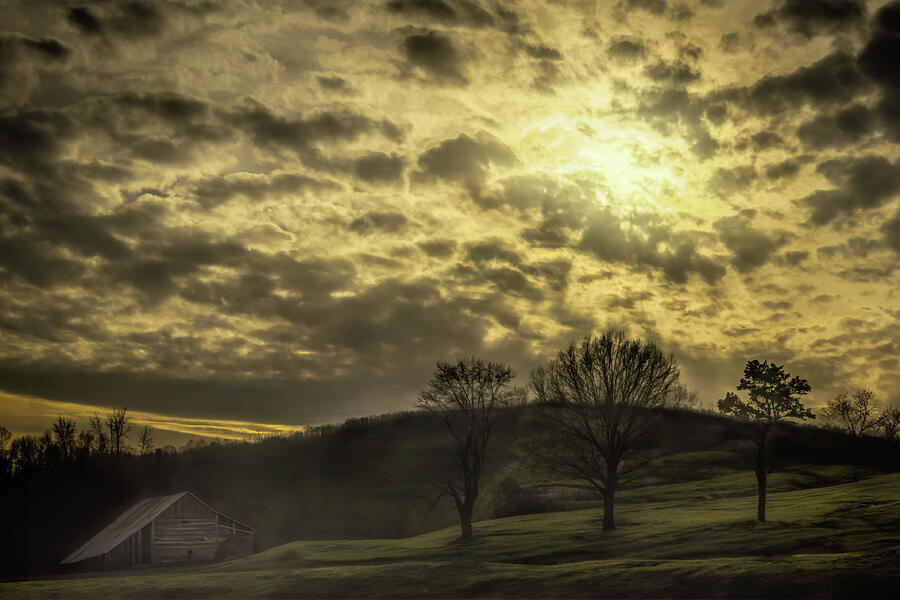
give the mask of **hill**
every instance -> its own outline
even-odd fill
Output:
[[[456,517],[449,503],[432,508],[436,483],[453,455],[441,424],[426,413],[406,413],[354,420],[301,436],[268,439],[255,444],[213,445],[177,454],[92,461],[14,481],[0,495],[5,537],[0,564],[7,579],[54,573],[58,561],[138,498],[190,489],[219,509],[251,523],[257,530],[258,551],[297,540],[405,538],[452,526]],[[741,423],[716,415],[687,411],[671,411],[660,415],[647,447],[658,455],[620,495],[621,502],[666,502],[751,497],[755,492],[751,449],[742,439]],[[857,439],[813,427],[785,426],[777,441],[776,469],[769,486],[772,493],[838,484],[900,470],[898,445],[871,438]],[[521,443],[541,434],[522,407],[501,411],[492,445],[481,498],[476,506],[476,519],[594,507],[597,501],[587,493],[545,486],[547,476],[532,469]]]
[[[455,527],[399,540],[297,541],[258,554],[220,564],[111,573],[0,585],[0,595],[55,598],[142,597],[533,597],[888,597],[900,581],[900,473],[870,476],[854,482],[775,492],[770,497],[770,522],[752,521],[755,507],[753,494],[735,495],[732,475],[721,475],[702,482],[668,485],[661,500],[646,491],[623,492],[618,530],[601,533],[598,508],[511,517],[475,523],[475,539],[469,544],[460,543]],[[810,466],[774,477],[778,489],[860,475],[845,467]]]

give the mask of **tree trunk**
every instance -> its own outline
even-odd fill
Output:
[[[758,500],[757,515],[758,521],[762,522],[766,522],[766,483],[767,475],[765,451],[765,438],[762,438],[756,442],[758,452],[756,470],[758,494]]]
[[[607,474],[607,479],[605,485],[604,498],[603,531],[610,531],[615,529],[614,511],[615,499],[615,495],[617,484],[617,469],[613,466],[609,466]]]
[[[456,501],[460,523],[461,533],[461,539],[466,540],[471,540],[473,536],[472,525],[472,521],[473,503],[468,501],[462,502]]]

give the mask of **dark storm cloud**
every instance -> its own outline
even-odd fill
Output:
[[[693,82],[700,78],[700,72],[683,62],[677,62],[671,63],[661,60],[651,65],[647,65],[644,69],[645,76],[654,81],[659,82],[670,82],[676,84],[683,84]]]
[[[781,145],[784,141],[779,135],[771,131],[761,131],[752,135],[751,139],[754,149],[759,150],[764,150]]]
[[[818,149],[823,149],[829,146],[843,146],[856,143],[874,131],[874,114],[864,105],[856,103],[835,113],[820,115],[800,126],[797,131],[797,136],[805,145]]]
[[[817,171],[826,177],[836,187],[829,190],[818,190],[800,201],[812,210],[810,221],[816,225],[823,225],[842,215],[848,215],[860,210],[875,208],[881,206],[900,191],[900,165],[891,162],[884,157],[873,155],[846,157],[826,161],[817,165]]]
[[[394,212],[370,212],[354,219],[347,225],[348,229],[357,233],[365,235],[376,231],[383,231],[389,233],[397,233],[403,230],[408,224],[408,219],[402,214]]]
[[[896,58],[900,53],[900,2],[895,0],[882,7],[876,14],[874,20],[874,33],[858,57],[861,68],[880,87],[881,97],[876,108],[882,125],[894,141],[900,141],[900,67]]]
[[[267,175],[244,173],[236,173],[197,181],[192,187],[192,195],[203,207],[210,208],[225,203],[237,196],[242,196],[254,201],[259,201],[271,195],[294,194],[301,194],[311,191],[327,191],[340,189],[340,186],[332,181],[317,179],[298,173],[287,173]]]
[[[789,31],[800,34],[808,38],[819,34],[834,33],[862,25],[866,12],[865,0],[781,0],[775,8],[756,17],[753,22],[759,27],[768,27],[777,22],[785,23]]]
[[[607,53],[611,58],[625,60],[632,60],[641,58],[645,55],[646,51],[644,44],[640,41],[635,41],[627,39],[618,39],[611,42],[607,49]]]
[[[318,76],[317,81],[322,88],[333,91],[345,90],[347,87],[347,82],[343,78],[335,76],[332,77]]]
[[[386,5],[389,12],[407,17],[417,17],[428,21],[451,25],[463,25],[471,27],[486,27],[495,25],[495,17],[474,0],[391,0]]]
[[[900,254],[900,211],[897,211],[893,218],[883,224],[881,230],[884,235],[884,242],[897,253]]]
[[[809,258],[809,251],[789,251],[784,254],[784,261],[791,266],[795,266],[800,264]]]
[[[724,277],[725,269],[713,260],[698,254],[688,235],[675,233],[663,227],[639,227],[624,222],[608,210],[598,210],[589,216],[578,247],[607,262],[622,263],[636,267],[648,267],[660,269],[669,281],[679,284],[685,283],[691,273],[698,273],[710,284]],[[668,248],[659,248],[664,241]]]
[[[638,116],[646,120],[658,131],[664,134],[673,134],[673,125],[681,125],[683,129],[682,134],[691,144],[691,150],[698,159],[705,160],[712,157],[719,148],[719,143],[709,132],[702,118],[707,112],[707,101],[696,97],[680,86],[661,87],[641,93]]]
[[[766,177],[773,180],[793,177],[795,175],[799,172],[801,165],[800,161],[793,159],[789,159],[778,163],[771,164],[766,167]]]
[[[662,15],[667,10],[667,4],[666,0],[626,0],[625,5],[626,10],[640,10],[648,12],[655,15]]]
[[[481,265],[494,261],[504,262],[517,267],[522,266],[524,261],[520,254],[505,244],[502,240],[494,239],[468,244],[466,247],[466,256],[467,260],[476,264]]]
[[[162,120],[181,125],[205,118],[209,112],[209,108],[205,102],[186,96],[169,92],[139,94],[131,92],[127,92],[118,96],[115,101],[118,106],[128,109],[137,109]]]
[[[433,258],[446,258],[452,255],[456,251],[457,244],[454,240],[444,239],[434,239],[420,242],[416,244],[424,253]]]
[[[760,230],[753,227],[750,218],[738,215],[717,220],[714,224],[714,228],[718,231],[721,241],[732,251],[732,264],[740,273],[747,273],[765,264],[784,241],[772,238]]]
[[[353,167],[353,172],[358,179],[371,183],[393,183],[402,181],[405,167],[405,162],[404,158],[395,154],[391,155],[379,152],[373,152],[355,160]]]
[[[88,7],[71,7],[67,13],[67,20],[71,23],[83,33],[91,35],[102,33],[103,29],[101,22],[92,12]]]
[[[516,163],[516,158],[512,151],[500,141],[488,134],[480,133],[474,139],[464,134],[452,139],[445,140],[427,150],[419,157],[417,162],[419,169],[414,175],[414,179],[421,181],[440,179],[461,184],[475,190],[479,188],[485,179],[487,170],[491,165],[508,166]]]
[[[160,10],[157,4],[145,1],[131,1],[114,5],[111,12],[104,21],[104,25],[109,31],[124,37],[131,36],[153,36],[161,34],[166,24],[166,17]]]
[[[5,281],[12,275],[17,275],[39,288],[51,288],[75,283],[87,270],[82,263],[69,259],[53,244],[40,242],[28,236],[13,235],[0,237],[0,265],[4,272],[0,273],[0,280]]]
[[[259,103],[255,103],[249,107],[235,112],[230,115],[234,122],[250,134],[259,146],[273,148],[285,148],[295,151],[302,159],[316,164],[322,160],[315,145],[319,143],[333,143],[353,141],[365,134],[378,133],[389,139],[395,139],[400,134],[396,125],[387,121],[378,122],[363,115],[349,111],[326,111],[295,119],[278,116]]]
[[[721,168],[717,168],[707,182],[707,188],[712,192],[720,196],[725,197],[747,190],[756,180],[758,176],[754,167],[750,165],[742,165],[729,169]]]
[[[724,100],[735,103],[749,110],[766,115],[778,115],[788,110],[807,105],[818,107],[826,107],[846,104],[867,90],[870,84],[860,70],[854,57],[839,49],[809,66],[801,67],[785,75],[767,75],[750,86],[741,88],[736,88],[714,93],[708,99],[709,101]]]
[[[538,59],[555,61],[562,60],[562,56],[559,51],[543,44],[538,44],[534,45],[530,44],[526,44],[524,48],[527,55]]]
[[[0,162],[22,169],[26,173],[38,175],[46,174],[51,168],[49,163],[58,156],[64,144],[76,134],[77,126],[62,112],[27,109],[19,112],[0,116]]]
[[[402,43],[402,48],[409,64],[420,68],[439,82],[463,86],[467,84],[468,80],[463,73],[465,65],[465,60],[459,53],[450,38],[435,31],[428,31],[422,34],[413,34],[405,37]]]

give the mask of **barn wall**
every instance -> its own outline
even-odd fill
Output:
[[[215,558],[218,541],[217,524],[217,513],[204,505],[191,496],[186,495],[159,515],[153,522],[153,562],[158,563],[195,560],[211,560]]]
[[[252,534],[237,533],[233,535],[229,532],[223,533],[220,527],[219,541],[216,556],[219,559],[223,559],[247,555],[253,553],[253,538]]]
[[[194,560],[212,560],[215,556],[218,539],[216,532],[217,528],[215,519],[163,519],[159,518],[154,521],[154,534],[153,555],[154,563]]]

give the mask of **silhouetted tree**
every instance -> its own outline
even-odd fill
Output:
[[[52,427],[54,442],[61,462],[70,462],[74,460],[76,456],[76,426],[75,421],[58,416]]]
[[[153,449],[154,444],[151,435],[151,428],[145,424],[139,435],[139,454],[144,455],[149,454]]]
[[[101,454],[107,454],[110,452],[109,445],[109,441],[106,432],[105,424],[99,415],[96,414],[89,417],[89,422],[94,441],[96,445],[97,452]]]
[[[12,436],[8,429],[0,425],[0,478],[5,478],[10,476],[12,471],[12,466],[10,458],[10,453],[8,447]]]
[[[694,390],[690,390],[682,384],[678,383],[670,388],[669,396],[667,400],[667,406],[671,408],[693,409],[697,409],[699,405],[698,393]]]
[[[852,435],[857,437],[880,428],[882,418],[882,412],[873,391],[866,389],[859,389],[851,397],[845,392],[828,401],[822,411],[823,415],[831,421],[834,425]]]
[[[420,395],[415,406],[433,413],[443,422],[453,439],[458,459],[457,470],[448,476],[442,487],[441,494],[436,502],[443,496],[449,496],[455,503],[459,517],[462,540],[472,539],[472,518],[474,505],[478,497],[482,470],[495,417],[495,408],[503,397],[508,383],[515,375],[511,368],[505,365],[474,358],[465,358],[455,363],[439,362],[428,386]]]
[[[27,435],[23,435],[13,440],[10,447],[10,457],[13,473],[17,475],[27,473],[37,466],[39,455],[39,446],[38,439],[33,436]]]
[[[110,452],[113,456],[119,456],[128,450],[125,439],[132,428],[129,418],[126,413],[128,408],[124,408],[114,410],[108,414],[105,423],[109,436],[108,440]]]
[[[624,482],[623,478],[637,469],[647,461],[631,461],[654,416],[654,410],[665,406],[680,373],[674,355],[664,353],[653,344],[628,339],[623,331],[611,330],[598,337],[588,337],[580,344],[572,343],[545,366],[532,371],[530,383],[538,403],[537,414],[551,435],[549,443],[533,445],[530,450],[534,459],[544,468],[586,482],[586,486],[604,499],[603,530],[615,529],[614,509],[616,492]]]
[[[89,457],[93,453],[95,445],[95,434],[90,430],[82,430],[78,435],[76,442],[76,452],[77,460],[81,461]]]
[[[883,411],[880,425],[883,436],[887,439],[892,440],[900,437],[900,408],[894,406],[890,406]]]
[[[773,428],[781,421],[788,418],[803,419],[815,418],[811,411],[803,406],[800,397],[808,393],[811,389],[808,381],[799,377],[793,377],[780,366],[773,363],[751,360],[746,364],[743,375],[736,389],[747,392],[747,398],[743,399],[733,392],[726,393],[725,397],[718,401],[718,407],[721,412],[751,421],[753,425],[753,433],[751,439],[756,447],[757,457],[755,465],[758,493],[758,521],[765,521],[766,509],[766,489],[767,475],[771,469],[767,455],[767,440]]]

